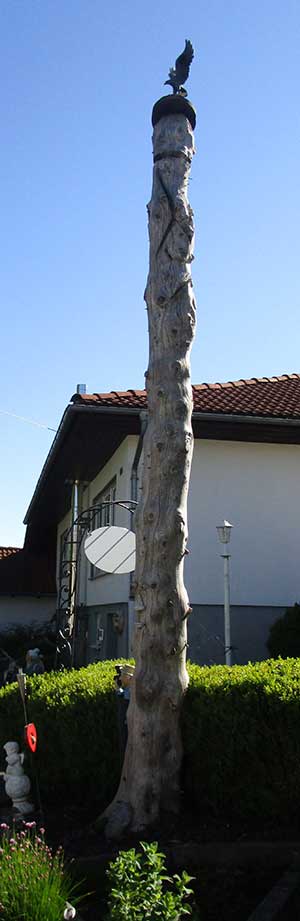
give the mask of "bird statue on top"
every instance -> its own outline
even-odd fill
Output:
[[[187,92],[181,84],[185,83],[188,78],[190,66],[194,56],[194,50],[190,40],[185,40],[185,49],[176,60],[175,64],[175,68],[170,68],[169,73],[169,79],[164,84],[172,86],[174,94],[179,94],[183,96],[187,96]]]

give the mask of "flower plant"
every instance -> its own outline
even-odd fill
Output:
[[[8,826],[3,822],[0,826],[2,834],[0,852],[0,921],[40,921],[45,918],[49,921],[62,921],[67,900],[72,896],[72,902],[79,902],[79,897],[74,899],[73,894],[75,888],[70,875],[64,868],[64,861],[62,847],[54,853],[46,843],[44,837],[45,832],[43,828],[37,829],[35,822],[24,822],[22,829],[12,833]]]

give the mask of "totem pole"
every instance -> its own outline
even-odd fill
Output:
[[[167,83],[173,87],[173,95],[164,96],[154,106],[152,115],[154,163],[152,197],[148,206],[150,251],[149,272],[145,294],[149,325],[149,365],[146,377],[148,424],[144,438],[142,492],[135,519],[137,554],[134,586],[136,619],[134,641],[135,671],[128,714],[128,741],[119,789],[113,802],[106,812],[108,837],[118,837],[127,829],[139,831],[156,823],[162,813],[178,811],[182,752],[180,725],[181,704],[188,682],[186,667],[187,620],[191,610],[183,579],[184,558],[187,551],[187,499],[193,448],[192,417],[192,391],[190,375],[190,352],[195,332],[195,302],[191,273],[194,233],[193,213],[187,198],[189,176],[194,147],[195,111],[181,85],[187,78],[193,54],[192,44],[187,40],[185,49],[170,72]]]

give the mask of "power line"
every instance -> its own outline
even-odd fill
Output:
[[[12,412],[0,410],[0,414],[9,416],[19,420],[35,426],[40,427],[52,432],[56,433],[58,431],[55,429],[50,427],[43,423],[12,413]]]

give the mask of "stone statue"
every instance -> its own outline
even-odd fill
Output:
[[[32,676],[36,674],[42,674],[45,672],[45,668],[40,651],[37,647],[33,649],[29,649],[26,654],[26,659],[25,674],[28,676]]]
[[[187,96],[187,93],[181,84],[185,83],[188,78],[190,66],[194,56],[194,50],[190,40],[185,40],[185,49],[176,60],[175,64],[175,68],[171,68],[169,71],[169,79],[165,81],[165,85],[170,85],[173,89],[173,93]]]
[[[5,744],[4,748],[6,752],[6,757],[7,765],[6,772],[2,772],[5,782],[5,792],[12,800],[13,806],[18,812],[25,815],[32,812],[34,808],[32,804],[27,799],[27,795],[29,794],[31,785],[28,777],[24,772],[23,766],[24,754],[19,752],[19,746],[17,742],[10,741]]]

